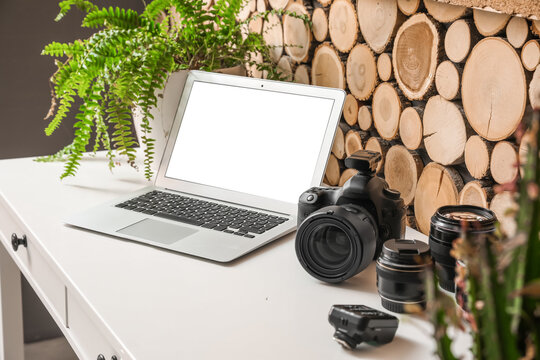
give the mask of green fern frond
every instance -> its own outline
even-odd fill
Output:
[[[144,12],[143,11],[143,16],[147,17],[148,19],[153,20],[155,21],[157,18],[161,13],[169,10],[171,6],[171,0],[155,0],[148,4],[147,6]]]
[[[87,14],[83,21],[82,25],[83,27],[96,28],[108,26],[124,29],[134,29],[144,24],[147,20],[140,15],[135,11],[131,9],[125,9],[117,7],[116,8],[110,7],[93,11]]]
[[[98,7],[90,1],[84,0],[64,0],[59,3],[60,11],[58,15],[56,16],[55,21],[60,21],[70,10],[73,5],[78,8],[82,11],[87,13],[98,9]]]
[[[71,143],[60,150],[56,153],[51,155],[38,157],[33,161],[40,162],[48,162],[61,161],[65,161],[67,156],[69,156],[73,151],[74,146],[73,143]]]
[[[83,45],[82,41],[78,40],[73,43],[63,43],[53,42],[47,45],[42,51],[41,55],[47,55],[56,57],[69,56],[79,55],[84,53],[85,49],[84,45]]]

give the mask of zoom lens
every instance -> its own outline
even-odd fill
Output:
[[[430,251],[428,244],[417,240],[396,240],[392,239],[385,242],[381,253],[377,261],[376,269],[377,273],[377,284],[382,306],[390,311],[400,313],[412,312],[414,306],[425,309],[425,296],[424,283],[426,268],[431,265]]]
[[[495,227],[496,217],[494,213],[487,209],[480,207],[468,205],[459,205],[457,206],[445,206],[438,209],[436,213],[432,216],[429,237],[429,243],[440,287],[451,292],[455,292],[455,275],[456,259],[450,254],[454,240],[462,236],[464,231],[468,237],[485,236],[495,233]]]
[[[368,266],[375,256],[378,236],[374,220],[368,211],[357,205],[335,205],[326,207],[314,212],[303,221],[297,231],[295,248],[298,259],[306,271],[314,277],[325,282],[336,283],[343,281],[357,274]]]

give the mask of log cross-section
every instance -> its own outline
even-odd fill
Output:
[[[491,174],[493,178],[497,183],[502,184],[509,183],[513,181],[517,178],[519,170],[519,163],[518,150],[517,146],[507,141],[503,141],[496,143],[492,151],[490,164]]]
[[[398,10],[396,0],[357,0],[357,12],[360,29],[363,36],[367,44],[378,54],[382,53],[386,48],[395,34],[397,29],[403,21],[402,15]]]
[[[262,34],[266,44],[270,47],[269,51],[271,60],[276,64],[279,60],[283,52],[283,29],[281,21],[279,17],[272,13],[268,15],[267,20],[263,24]]]
[[[481,40],[473,49],[467,61],[463,72],[461,96],[465,112],[470,124],[476,132],[487,140],[494,141],[505,139],[515,131],[522,119],[527,101],[525,73],[519,57],[514,48],[507,42],[500,38],[492,37]]]
[[[409,18],[399,29],[394,44],[392,58],[394,71],[394,75],[400,88],[405,96],[411,100],[420,100],[427,96],[432,89],[435,78],[441,44],[439,30],[433,21],[426,14],[417,14]]]
[[[359,100],[366,100],[370,98],[378,82],[376,62],[373,53],[367,45],[363,44],[357,44],[351,51],[347,59],[346,74],[348,86],[352,94]]]
[[[358,35],[358,27],[357,18],[354,6],[350,0],[335,0],[330,7],[328,25],[330,37],[333,44],[340,52],[349,52],[356,42]]]
[[[285,14],[283,17],[283,39],[285,47],[285,52],[290,56],[292,60],[299,63],[307,61],[309,59],[309,55],[312,39],[311,31],[308,25],[302,19]],[[307,10],[301,2],[291,2],[287,8],[288,12],[298,15],[308,15]]]
[[[406,147],[411,150],[416,150],[422,146],[423,136],[423,129],[422,118],[424,109],[420,107],[409,107],[402,111],[399,123],[399,133],[401,140]]]
[[[345,89],[346,85],[345,76],[345,67],[338,53],[330,43],[324,42],[317,47],[312,61],[311,76],[312,84],[315,85]]]
[[[522,63],[526,70],[531,71],[535,71],[535,70],[540,62],[540,44],[538,40],[533,39],[526,42],[523,46],[521,54]]]
[[[358,108],[359,110],[358,102],[354,96],[350,94],[347,94],[344,104],[343,109],[343,117],[345,118],[345,122],[350,126],[354,126],[357,122],[358,116]]]
[[[461,65],[457,66],[447,59],[446,61],[444,61],[438,66],[436,74],[436,87],[439,94],[443,97],[448,100],[453,100],[460,97],[460,84],[463,68]]]
[[[345,151],[347,156],[351,156],[353,154],[357,151],[363,149],[362,140],[362,138],[360,132],[353,130],[349,130],[345,136]]]
[[[404,14],[408,16],[412,15],[418,11],[423,1],[419,0],[397,0],[397,4],[400,11]]]
[[[477,179],[481,179],[487,177],[489,174],[490,161],[493,145],[478,135],[472,135],[467,141],[465,148],[465,164],[467,169],[472,176]]]
[[[379,137],[371,137],[366,141],[364,149],[367,150],[378,152],[381,154],[381,160],[378,164],[376,168],[376,173],[380,173],[384,168],[384,164],[387,152],[391,148],[391,143],[388,141]]]
[[[402,100],[396,88],[390,83],[386,82],[379,85],[375,91],[373,97],[372,108],[373,106],[373,119],[375,127],[382,138],[388,140],[392,140],[398,136],[399,123],[402,107]]]
[[[417,185],[414,202],[415,215],[418,229],[425,234],[429,234],[430,224],[430,219],[439,207],[447,205],[454,205],[458,204],[459,193],[463,187],[463,180],[459,174],[455,169],[445,167],[434,162],[432,162],[425,166]]]
[[[527,20],[521,17],[516,16],[511,18],[507,25],[506,30],[506,36],[510,44],[516,48],[521,48],[525,43],[529,37],[529,26]]]
[[[429,14],[438,21],[443,23],[447,23],[452,22],[466,15],[469,11],[467,7],[447,4],[437,0],[424,0],[424,4]]]
[[[475,180],[469,182],[464,186],[459,195],[459,205],[472,205],[481,207],[488,208],[490,202],[493,197],[494,193],[493,189],[488,182]]]
[[[412,204],[415,194],[418,179],[423,169],[423,164],[419,155],[414,152],[411,152],[401,145],[395,145],[390,148],[386,155],[384,169],[385,178],[390,188],[394,189],[399,191],[406,205]]]
[[[482,35],[487,36],[493,36],[498,34],[504,30],[510,18],[510,15],[477,9],[474,9],[473,12],[474,22],[478,30]]]
[[[434,96],[427,102],[423,117],[423,123],[424,141],[425,147],[431,159],[443,165],[449,165],[463,162],[463,158],[465,146],[467,139],[467,129],[462,110],[459,104],[452,102],[446,100],[440,96]]]
[[[327,10],[320,7],[314,9],[312,17],[312,29],[314,38],[319,42],[322,42],[326,40],[328,36],[328,21]]]
[[[461,19],[452,23],[448,29],[445,36],[444,46],[446,54],[450,60],[456,63],[460,63],[465,62],[470,51],[479,40],[481,36],[477,31],[470,19]]]

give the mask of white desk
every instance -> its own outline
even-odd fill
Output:
[[[427,359],[433,356],[434,347],[429,324],[413,317],[400,316],[400,324],[395,340],[390,344],[377,348],[366,345],[354,352],[344,350],[332,340],[333,329],[326,320],[331,304],[362,304],[382,309],[376,290],[374,265],[342,285],[334,286],[322,283],[309,276],[298,263],[294,250],[294,235],[290,235],[229,265],[217,264],[128,241],[71,228],[63,224],[62,219],[71,214],[147,185],[141,174],[124,165],[110,173],[102,157],[84,160],[77,177],[59,181],[62,163],[44,164],[22,159],[0,161],[0,239],[1,282],[3,358],[9,360],[22,358],[22,335],[20,317],[20,296],[17,292],[17,267],[24,274],[57,323],[80,358],[96,360],[101,353],[108,360],[114,355],[119,359],[346,359],[351,358],[374,359]],[[10,239],[12,233],[28,236],[28,248],[20,246],[17,252],[12,249]]]

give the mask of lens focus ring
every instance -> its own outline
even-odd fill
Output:
[[[311,214],[299,227],[296,238],[296,254],[301,264],[308,273],[320,280],[332,283],[338,283],[355,275],[368,266],[375,254],[377,239],[377,233],[374,220],[367,210],[361,207],[352,205],[342,206],[333,205],[323,208]]]

